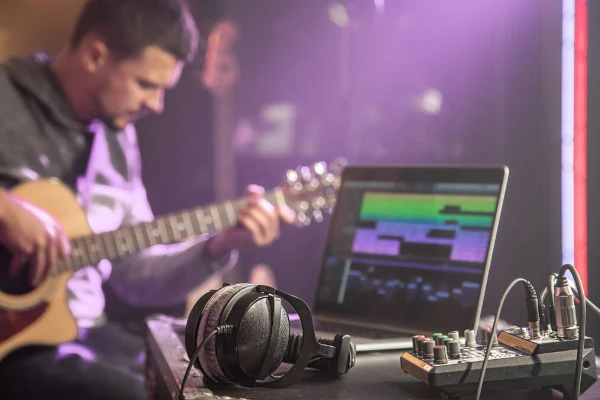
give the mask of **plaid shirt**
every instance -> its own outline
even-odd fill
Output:
[[[38,53],[26,58],[12,59],[0,66],[0,186],[8,188],[27,180],[51,177],[59,178],[73,189],[86,213],[91,229],[97,233],[114,230],[122,226],[152,220],[153,216],[141,178],[140,156],[134,126],[129,126],[122,131],[114,132],[98,120],[86,125],[76,119],[73,110],[49,68],[50,58],[44,54]],[[70,309],[83,327],[101,324],[104,318],[104,297],[101,286],[105,281],[127,302],[135,306],[163,306],[181,303],[189,292],[211,276],[234,266],[237,260],[237,252],[233,252],[227,259],[219,263],[205,261],[204,250],[205,236],[183,244],[153,247],[136,255],[110,263],[106,259],[95,266],[86,267],[75,272],[68,285]]]

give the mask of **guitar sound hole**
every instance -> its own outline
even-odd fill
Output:
[[[20,275],[14,278],[9,277],[9,268],[11,257],[10,253],[3,248],[0,248],[0,292],[2,292],[11,295],[22,295],[28,293],[34,289],[28,282],[29,268],[22,268]]]

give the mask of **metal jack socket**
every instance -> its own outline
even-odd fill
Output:
[[[539,321],[535,321],[533,322],[531,321],[527,324],[529,325],[530,337],[533,339],[538,339],[541,337],[540,334],[540,325]]]
[[[555,315],[557,327],[558,339],[578,339],[578,332],[576,312],[574,301],[574,295],[565,277],[563,277],[563,281],[555,287],[554,299],[555,305]]]

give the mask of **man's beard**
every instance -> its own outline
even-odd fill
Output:
[[[143,109],[139,111],[125,111],[115,114],[111,114],[107,111],[99,97],[96,97],[95,102],[96,108],[98,111],[99,119],[106,125],[111,129],[116,130],[120,130],[124,129],[128,125],[137,122],[138,120],[151,114],[150,109]],[[116,122],[119,120],[127,120],[125,126],[121,126]]]
[[[100,118],[109,128],[116,130],[122,130],[128,125],[136,123],[140,119],[150,115],[149,110],[144,110],[137,112],[126,112],[111,116]],[[126,121],[125,126],[121,126],[117,121]]]
[[[117,131],[124,129],[124,127],[120,126],[116,123],[115,119],[111,118],[102,118],[101,120],[109,129]]]

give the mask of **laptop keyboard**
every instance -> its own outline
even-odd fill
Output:
[[[379,339],[394,338],[406,336],[407,335],[394,331],[389,331],[376,329],[365,327],[350,326],[337,323],[325,322],[319,322],[318,325],[317,330],[321,330],[338,333],[345,333],[352,336]]]

